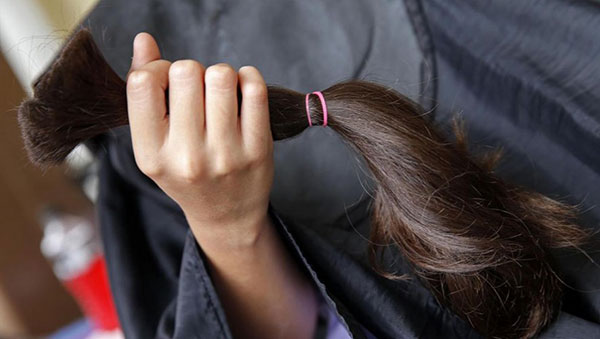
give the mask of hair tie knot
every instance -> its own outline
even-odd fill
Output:
[[[314,91],[314,92],[306,94],[305,101],[306,106],[306,110],[309,126],[312,126],[311,115],[310,117],[309,97],[312,93],[313,94],[317,95],[319,98],[322,106],[323,116],[323,126],[327,126],[328,116],[327,106],[323,95],[322,92],[318,91]]]

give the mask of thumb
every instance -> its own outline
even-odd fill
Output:
[[[132,60],[131,67],[129,72],[136,70],[148,63],[157,60],[161,58],[160,51],[156,42],[154,38],[148,33],[143,32],[137,34],[134,40],[133,45],[133,55]]]

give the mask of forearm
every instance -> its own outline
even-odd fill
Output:
[[[203,227],[194,223],[193,218],[188,218],[197,241],[205,253],[209,263],[209,269],[235,338],[312,338],[315,328],[318,308],[316,294],[311,281],[303,274],[279,237],[270,219],[266,214],[262,220],[249,222],[264,223],[263,227],[255,227],[262,231],[257,234],[247,234],[242,237],[238,234],[221,234],[212,227],[210,232],[203,233]],[[253,227],[227,227],[222,229],[248,229]]]

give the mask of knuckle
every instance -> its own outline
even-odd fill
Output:
[[[238,71],[241,77],[250,79],[253,78],[262,78],[260,72],[257,68],[253,66],[248,65],[240,68]]]
[[[248,157],[249,163],[252,167],[257,166],[263,164],[269,159],[270,155],[270,149],[265,147],[266,148],[260,148],[250,153]]]
[[[259,166],[264,163],[266,157],[263,154],[255,152],[250,155],[247,159],[246,167],[249,168],[254,168]]]
[[[250,82],[245,85],[242,93],[244,97],[252,102],[257,103],[262,103],[267,101],[267,89],[265,85],[259,82]]]
[[[151,178],[156,178],[161,176],[163,172],[163,168],[162,168],[161,164],[153,159],[142,159],[137,161],[137,162],[138,167],[142,173]]]
[[[250,65],[245,65],[247,66],[242,66],[239,70],[240,73],[259,73],[258,69],[254,66]]]
[[[223,177],[227,176],[231,174],[237,170],[237,166],[233,160],[229,157],[222,156],[215,159],[214,164],[213,173],[215,177]]]
[[[131,91],[135,91],[146,90],[150,89],[152,86],[152,82],[154,81],[154,77],[153,73],[147,70],[136,70],[129,74],[127,81],[127,89]]]
[[[220,88],[224,88],[228,89],[234,86],[236,79],[236,72],[229,64],[221,63],[210,66],[206,71],[205,76],[205,82],[209,85],[213,87]]]
[[[204,68],[201,63],[194,60],[178,60],[171,64],[169,71],[169,78],[184,79],[197,76],[202,75]]]
[[[202,178],[204,173],[202,168],[199,162],[193,159],[189,158],[184,158],[179,161],[177,168],[178,177],[183,181],[188,183],[192,183],[196,182]]]

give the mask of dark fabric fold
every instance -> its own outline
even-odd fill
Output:
[[[600,29],[600,7],[590,1],[542,1],[526,2],[515,0],[485,3],[474,0],[455,2],[433,0],[422,2],[436,54],[438,85],[436,121],[445,126],[453,113],[458,112],[465,118],[471,145],[484,145],[478,149],[502,146],[505,154],[496,172],[504,179],[566,202],[579,205],[580,214],[579,223],[584,227],[597,231],[600,226],[600,192],[594,187],[600,187],[600,110],[598,104],[600,93],[597,80],[600,76],[600,41],[596,32]],[[600,261],[597,241],[585,248],[595,263],[582,253],[555,252],[566,285],[561,316],[542,337],[568,332],[571,327],[574,338],[600,337],[600,270],[596,263]]]
[[[422,0],[327,1],[273,0],[264,1],[218,0],[189,1],[147,0],[128,1],[102,0],[86,21],[110,64],[125,78],[131,55],[131,43],[136,32],[148,31],[156,37],[166,59],[195,58],[206,65],[226,61],[235,67],[247,64],[258,66],[268,82],[301,91],[319,90],[344,79],[359,78],[383,83],[420,101],[440,125],[447,126],[451,113],[462,111],[474,151],[500,145],[507,152],[497,171],[503,179],[572,203],[582,203],[581,225],[597,230],[600,224],[600,159],[597,155],[600,144],[600,87],[595,84],[600,75],[599,6],[591,1],[506,1],[498,2]],[[314,280],[325,299],[356,338],[473,338],[478,336],[466,323],[438,304],[418,280],[392,282],[375,275],[365,258],[369,226],[369,177],[361,163],[334,133],[324,128],[311,128],[296,138],[275,144],[275,180],[271,197],[273,216],[278,222],[281,238]],[[128,338],[230,338],[219,302],[204,267],[201,252],[195,252],[184,217],[177,205],[136,169],[127,126],[103,136],[97,145],[101,165],[98,207],[111,285],[123,328]],[[600,338],[600,270],[583,255],[556,253],[568,286],[560,318],[540,337],[547,338]],[[399,254],[392,251],[387,255],[398,272],[410,272]],[[599,262],[598,252],[591,255]]]

